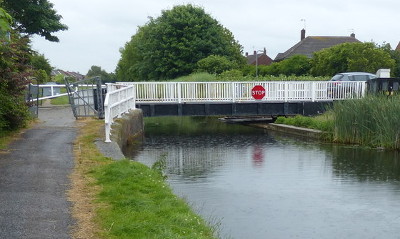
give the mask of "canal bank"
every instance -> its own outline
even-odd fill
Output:
[[[117,143],[112,146],[108,145],[106,149],[102,148],[104,137],[104,121],[98,120],[85,120],[80,128],[75,144],[75,168],[71,177],[74,184],[70,193],[73,203],[74,218],[77,218],[79,228],[75,232],[75,238],[191,238],[200,238],[209,239],[216,238],[218,228],[204,220],[196,214],[185,201],[173,194],[169,186],[164,180],[160,171],[136,162],[119,158],[121,152]],[[162,158],[157,158],[160,162],[156,168],[162,169]],[[133,114],[130,119],[139,119],[138,115]],[[124,127],[115,126],[120,130]],[[141,127],[134,127],[140,131]],[[114,136],[118,134],[114,132]]]

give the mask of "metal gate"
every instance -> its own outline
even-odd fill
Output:
[[[38,110],[40,101],[38,100],[40,96],[40,90],[39,85],[34,85],[30,83],[27,87],[26,92],[25,100],[28,105],[30,114],[33,116],[31,117],[37,118],[38,116]]]
[[[86,79],[72,83],[69,82],[67,78],[65,78],[65,81],[70,103],[72,108],[73,113],[75,118],[84,117],[97,117],[103,120],[104,116],[104,101],[106,93],[106,89],[102,87],[101,78],[99,77],[93,77],[95,78]]]

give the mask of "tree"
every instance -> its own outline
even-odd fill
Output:
[[[31,60],[31,64],[33,68],[33,69],[37,70],[35,76],[41,83],[45,83],[46,82],[50,79],[51,75],[52,67],[49,62],[49,61],[44,55],[34,52],[32,55]]]
[[[13,33],[12,41],[6,44],[0,44],[0,103],[0,131],[11,130],[17,129],[25,124],[29,116],[29,113],[24,99],[25,87],[29,83],[28,79],[33,75],[30,64],[31,50],[29,46],[29,39],[25,37],[20,37],[20,34]]]
[[[137,81],[140,80],[160,80],[171,79],[192,73],[197,67],[197,62],[211,55],[225,56],[229,60],[239,65],[244,64],[245,60],[241,53],[241,47],[239,43],[234,40],[233,34],[204,11],[204,9],[189,4],[177,6],[170,10],[162,11],[161,16],[155,19],[151,18],[147,24],[138,28],[137,32],[125,46],[121,51],[121,58],[118,64],[116,72],[119,80]]]
[[[94,77],[99,76],[101,79],[103,83],[108,83],[115,82],[116,80],[115,74],[111,73],[108,73],[99,66],[92,66],[91,68],[86,75],[86,77]]]
[[[53,8],[54,5],[47,0],[3,0],[0,4],[13,18],[15,20],[14,25],[15,28],[18,32],[23,33],[30,35],[36,34],[41,36],[50,41],[58,42],[60,39],[52,34],[59,31],[67,30],[69,28],[60,22],[61,18],[62,18]]]
[[[392,76],[399,77],[400,77],[400,51],[392,49],[390,44],[388,43],[384,43],[381,45],[377,45],[378,48],[382,49],[388,53],[395,62],[395,66],[393,67],[391,72]]]
[[[298,76],[305,75],[309,74],[309,73],[311,66],[310,60],[307,56],[303,55],[295,55],[293,56],[277,63],[272,63],[280,65],[278,67],[280,74],[289,75],[294,75]]]
[[[340,72],[359,71],[375,73],[378,69],[385,68],[393,68],[395,63],[395,62],[386,51],[377,47],[372,43],[344,43],[330,48],[324,49],[314,54],[311,62],[312,66],[311,70],[311,74],[317,76],[331,76]]]
[[[222,56],[211,55],[197,62],[198,69],[197,70],[201,72],[206,72],[212,74],[220,74],[225,71],[231,70],[235,67],[235,63],[232,62],[224,56]]]

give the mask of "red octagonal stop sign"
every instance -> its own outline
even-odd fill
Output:
[[[253,87],[251,91],[252,95],[254,99],[259,100],[263,99],[265,96],[265,89],[264,87],[260,85],[257,85]]]

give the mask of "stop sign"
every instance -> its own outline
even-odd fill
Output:
[[[259,100],[263,99],[265,96],[265,89],[264,87],[260,85],[257,85],[253,87],[251,91],[252,95],[254,99]]]

